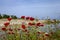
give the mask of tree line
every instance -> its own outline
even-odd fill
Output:
[[[13,19],[17,19],[17,16],[15,15],[10,15],[4,14],[0,14],[0,19],[7,18],[11,17]]]

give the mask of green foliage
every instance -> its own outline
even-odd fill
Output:
[[[60,40],[60,29],[59,29],[52,35],[52,39],[55,39]]]
[[[13,19],[17,19],[17,17],[13,15],[11,15],[12,20]]]
[[[3,13],[3,18],[9,18],[11,16],[4,14]]]
[[[1,14],[0,15],[0,19],[4,18],[8,18],[11,17],[13,19],[17,19],[17,16],[13,15]]]
[[[2,15],[0,13],[0,19],[2,19]]]

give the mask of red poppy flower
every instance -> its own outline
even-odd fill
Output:
[[[31,17],[26,17],[26,21],[27,20]]]
[[[40,22],[36,24],[36,26],[40,26],[41,23]]]
[[[5,26],[8,26],[9,24],[9,22],[4,23]]]
[[[22,19],[25,19],[25,16],[21,16]]]
[[[30,17],[30,20],[33,21],[35,19],[32,17]]]
[[[36,26],[43,26],[45,25],[41,23],[37,23]]]
[[[10,20],[11,22],[12,18],[7,18],[9,22]]]
[[[31,25],[35,25],[35,23],[28,23],[28,25],[33,26]]]
[[[26,29],[26,26],[24,25],[21,26],[23,27],[21,28]]]
[[[31,26],[32,24],[33,23],[29,23],[27,24]]]
[[[6,31],[6,28],[4,27],[1,29],[4,31]]]
[[[41,24],[39,25],[43,27],[44,25],[45,24]]]

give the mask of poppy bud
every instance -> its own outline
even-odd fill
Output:
[[[20,30],[20,28],[17,29]]]
[[[9,28],[9,31],[13,31],[13,29]]]
[[[42,33],[38,32],[36,33],[40,34]]]

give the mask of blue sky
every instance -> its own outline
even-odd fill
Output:
[[[0,13],[3,14],[15,15],[19,17],[23,15],[27,16],[31,16],[36,17],[36,16],[40,18],[47,17],[48,16],[53,19],[53,18],[60,19],[60,0],[0,0]]]

